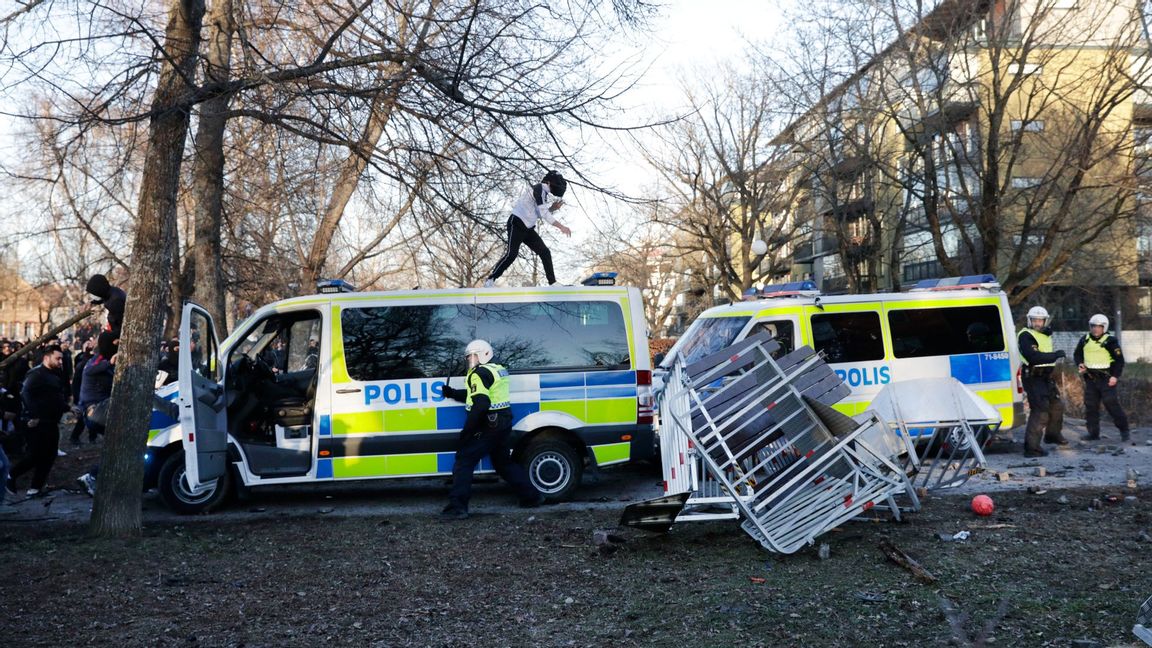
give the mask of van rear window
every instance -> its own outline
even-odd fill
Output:
[[[488,340],[495,350],[495,361],[505,365],[512,374],[568,370],[625,369],[631,367],[628,338],[621,306],[617,302],[594,301],[558,301],[514,303],[435,305],[357,308],[343,309],[341,316],[345,360],[350,378],[362,381],[444,377],[462,375],[465,370],[463,350],[469,341],[478,338]]]
[[[909,358],[1005,351],[1000,309],[993,305],[892,310],[887,314],[892,337],[893,351],[896,358]]]

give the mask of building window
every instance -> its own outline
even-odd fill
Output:
[[[1011,130],[1014,132],[1044,132],[1044,120],[1011,120]]]
[[[1034,177],[1013,177],[1011,180],[1011,187],[1018,189],[1025,189],[1038,187],[1043,183],[1043,179]]]

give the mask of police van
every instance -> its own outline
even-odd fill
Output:
[[[510,372],[514,457],[524,465],[533,484],[552,501],[571,497],[585,469],[650,458],[654,450],[650,355],[640,290],[633,287],[617,287],[607,272],[574,287],[457,289],[354,293],[329,284],[320,294],[284,300],[260,308],[219,345],[210,315],[196,304],[186,304],[182,312],[179,381],[158,390],[149,433],[146,488],[155,486],[169,508],[189,514],[218,507],[232,488],[451,474],[457,438],[466,418],[463,405],[443,396],[444,385],[462,388],[466,367],[463,349],[471,339],[487,339]],[[480,470],[492,471],[487,457]]]
[[[755,333],[770,332],[781,345],[780,355],[806,344],[821,353],[832,369],[851,389],[851,394],[835,407],[850,416],[864,411],[882,387],[890,382],[932,377],[954,377],[998,410],[1005,430],[1023,422],[1023,396],[1017,378],[1020,365],[1015,330],[1007,298],[990,274],[964,277],[921,281],[908,292],[855,295],[822,295],[812,282],[794,282],[769,286],[739,303],[715,307],[703,312],[659,363],[656,383],[660,386],[663,374],[675,361],[691,362]]]

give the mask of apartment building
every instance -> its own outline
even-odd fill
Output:
[[[891,15],[893,39],[790,124],[773,143],[788,149],[787,164],[797,191],[793,211],[804,231],[793,252],[793,277],[812,277],[827,291],[899,290],[921,279],[975,273],[993,273],[1020,306],[1044,302],[1066,328],[1080,329],[1090,312],[1105,312],[1129,328],[1152,328],[1152,99],[1147,90],[1152,71],[1140,2],[1133,0],[942,0],[918,15]]]

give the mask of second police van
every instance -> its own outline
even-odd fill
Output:
[[[853,295],[822,295],[811,281],[766,286],[755,299],[709,309],[699,316],[660,363],[657,380],[677,360],[688,363],[753,334],[768,331],[782,345],[781,355],[803,345],[812,346],[851,389],[851,394],[834,407],[850,416],[864,411],[883,386],[891,382],[933,377],[954,377],[998,410],[1003,420],[1000,428],[1008,429],[1023,423],[1023,396],[1016,377],[1021,364],[1016,346],[1016,332],[1006,296],[990,274],[965,277],[923,281],[908,292]]]
[[[233,487],[424,476],[451,475],[457,437],[465,420],[464,405],[443,396],[442,386],[463,387],[465,345],[475,338],[487,339],[509,372],[514,426],[514,457],[524,465],[533,484],[551,500],[568,499],[579,484],[586,465],[598,467],[652,457],[654,445],[650,358],[640,290],[609,285],[610,277],[596,276],[581,287],[418,290],[368,293],[330,292],[276,302],[259,309],[218,345],[211,318],[200,306],[186,304],[181,322],[180,381],[159,390],[149,434],[145,487],[155,486],[168,507],[187,513],[206,511],[220,504]],[[487,457],[480,469],[492,470]]]

